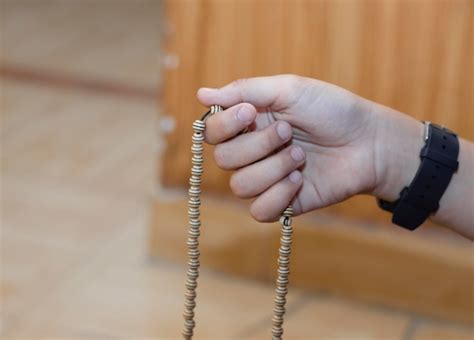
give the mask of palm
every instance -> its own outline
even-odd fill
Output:
[[[303,213],[309,211],[342,201],[360,192],[370,190],[374,185],[372,181],[374,177],[373,156],[364,151],[371,149],[362,146],[366,143],[371,143],[373,134],[369,133],[372,125],[368,119],[362,121],[359,114],[350,101],[350,97],[339,101],[334,98],[334,94],[328,93],[333,98],[315,99],[308,103],[299,101],[289,106],[276,103],[269,108],[259,110],[262,114],[258,115],[253,128],[257,130],[261,130],[277,120],[286,120],[293,126],[293,138],[291,143],[301,146],[306,154],[306,163],[301,169],[303,176],[303,185],[296,195],[295,203]]]

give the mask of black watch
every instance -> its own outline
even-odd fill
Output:
[[[425,144],[420,153],[421,163],[415,176],[409,186],[404,188],[400,194],[400,198],[394,202],[390,202],[378,199],[379,206],[383,209],[393,213],[392,220],[393,223],[410,230],[414,230],[424,222],[430,215],[438,210],[439,206],[439,202],[450,182],[453,175],[458,170],[459,141],[457,135],[446,128],[429,122],[424,122],[425,126],[424,138]]]

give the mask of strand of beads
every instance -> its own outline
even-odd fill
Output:
[[[191,339],[193,335],[195,325],[194,316],[194,312],[196,295],[197,279],[199,275],[199,268],[200,264],[199,257],[200,253],[198,248],[199,244],[198,240],[200,233],[200,228],[201,224],[200,217],[200,198],[203,167],[203,147],[205,123],[201,120],[196,120],[193,124],[193,133],[191,150],[192,154],[192,163],[191,176],[189,181],[190,187],[188,193],[189,197],[188,204],[189,227],[187,243],[188,251],[188,265],[186,285],[184,317],[184,322],[183,337],[186,339]]]
[[[196,120],[193,124],[192,150],[192,163],[191,176],[189,181],[190,187],[188,193],[189,197],[188,204],[189,228],[187,241],[188,253],[188,265],[185,298],[183,338],[188,339],[192,339],[195,326],[194,315],[194,311],[196,304],[196,289],[200,263],[199,259],[200,253],[198,248],[201,223],[200,218],[200,207],[201,203],[200,199],[203,168],[203,147],[205,124],[205,120],[211,115],[217,112],[222,111],[222,107],[213,104],[210,109],[200,120]],[[293,210],[291,205],[284,211],[280,221],[282,228],[282,232],[278,263],[278,277],[276,281],[277,286],[275,299],[274,314],[272,320],[272,338],[278,340],[282,338],[283,332],[282,328],[285,311],[286,297],[288,289],[289,263],[289,257],[291,252],[292,234],[292,222]]]
[[[277,287],[274,302],[275,303],[273,312],[274,312],[272,319],[272,339],[278,340],[282,339],[283,331],[283,320],[285,312],[286,297],[288,290],[289,278],[288,280],[292,238],[292,222],[293,210],[291,204],[283,213],[282,217],[280,218],[281,228],[281,233],[279,253],[278,264],[278,276],[276,282]]]
[[[193,132],[191,152],[192,152],[192,161],[191,176],[189,182],[190,186],[188,192],[189,197],[188,204],[188,209],[189,227],[187,243],[188,253],[188,263],[185,299],[185,304],[183,316],[184,318],[184,326],[182,334],[185,339],[192,339],[195,327],[194,312],[196,305],[196,296],[197,280],[199,276],[200,257],[199,246],[199,240],[201,223],[200,216],[200,207],[201,203],[200,199],[203,168],[203,151],[204,131],[206,126],[205,122],[208,117],[223,110],[221,106],[217,105],[212,105],[209,111],[205,113],[201,119],[196,120],[193,124]]]

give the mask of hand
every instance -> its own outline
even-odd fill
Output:
[[[372,192],[376,189],[375,143],[377,120],[369,102],[339,87],[317,80],[290,75],[282,75],[238,80],[219,89],[201,88],[197,97],[204,106],[218,104],[228,109],[210,117],[207,122],[205,136],[207,143],[216,144],[215,159],[219,167],[228,170],[236,170],[230,181],[231,190],[240,198],[256,198],[250,209],[254,218],[260,221],[274,221],[291,201],[296,215],[339,202],[359,193]],[[252,130],[245,134],[237,134],[247,126]]]
[[[230,185],[234,193],[241,198],[255,198],[250,210],[254,218],[260,221],[275,221],[291,202],[296,215],[339,202],[357,194],[366,193],[390,201],[397,200],[401,190],[411,182],[420,164],[419,153],[423,146],[423,124],[411,117],[386,107],[357,96],[339,87],[318,80],[288,75],[238,80],[219,89],[199,89],[198,99],[206,106],[217,104],[228,109],[208,118],[205,134],[206,142],[216,144],[215,159],[220,168],[237,171],[231,176]],[[440,201],[440,207],[432,219],[474,240],[474,211],[467,202],[472,202],[474,195],[472,176],[474,172],[474,143],[460,139],[459,168]],[[244,134],[238,134],[248,126],[252,132]]]

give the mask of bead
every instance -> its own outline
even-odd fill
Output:
[[[283,320],[285,312],[286,296],[288,290],[289,262],[290,264],[289,257],[291,253],[292,233],[292,222],[291,218],[293,215],[293,210],[291,204],[283,213],[280,222],[282,226],[281,231],[282,235],[280,239],[280,243],[278,263],[278,276],[276,280],[276,286],[274,304],[275,304],[273,312],[274,312],[272,319],[272,339],[281,339],[283,334]]]
[[[188,190],[188,204],[189,226],[187,244],[188,249],[187,253],[188,257],[187,265],[188,265],[186,285],[185,303],[183,316],[185,320],[182,334],[185,339],[191,339],[193,335],[195,325],[194,318],[194,314],[196,294],[197,280],[199,276],[199,269],[200,263],[199,261],[200,253],[198,248],[201,222],[200,219],[200,207],[201,203],[200,199],[203,168],[203,147],[205,124],[203,120],[196,120],[193,124],[194,133],[192,137],[192,144],[191,148],[192,156],[191,163],[192,161],[191,175],[189,182],[190,186]]]
[[[186,241],[188,258],[187,263],[188,268],[186,273],[187,277],[185,284],[186,290],[183,316],[184,320],[184,327],[182,333],[184,339],[191,339],[194,333],[195,323],[194,319],[195,315],[194,310],[196,306],[196,296],[197,280],[199,276],[200,257],[199,246],[200,226],[201,228],[200,211],[201,202],[200,198],[201,192],[202,175],[204,170],[203,165],[204,161],[203,156],[204,149],[203,144],[204,138],[205,122],[208,117],[224,109],[218,105],[212,105],[202,118],[195,121],[192,125],[194,132],[192,138],[192,144],[191,148],[192,156],[191,161],[192,165],[188,193],[188,207],[189,225],[187,243]],[[281,339],[283,334],[283,322],[285,311],[286,297],[288,290],[288,280],[292,238],[292,223],[293,209],[290,204],[282,214],[280,219],[281,227],[281,233],[278,262],[278,265],[272,322],[272,339]]]

